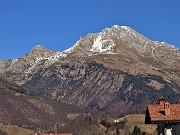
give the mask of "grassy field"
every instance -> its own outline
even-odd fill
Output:
[[[119,119],[120,120],[126,119],[127,121],[126,125],[128,126],[130,132],[132,132],[136,124],[140,128],[142,132],[146,132],[147,135],[155,135],[156,133],[156,125],[148,125],[144,124],[145,116],[144,114],[131,114],[133,115],[128,115]],[[9,135],[34,135],[33,132],[33,130],[25,129],[20,127],[16,127],[13,125],[4,125],[0,123],[0,129],[7,132],[8,134]],[[77,114],[72,114],[68,116],[71,118],[77,117]]]
[[[120,120],[122,120],[126,118],[128,122],[127,123],[128,126],[130,131],[132,132],[136,124],[138,127],[140,127],[140,128],[142,132],[146,132],[147,134],[152,135],[156,134],[156,130],[157,126],[155,125],[148,125],[144,124],[145,119],[145,115],[143,114],[131,114],[133,115],[128,115],[124,117],[119,119]]]
[[[16,127],[13,125],[3,125],[1,122],[0,125],[0,129],[7,132],[8,134],[9,135],[35,135],[32,133],[35,133],[31,130],[18,127]]]

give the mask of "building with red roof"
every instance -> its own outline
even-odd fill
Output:
[[[170,104],[165,98],[161,96],[159,99],[160,103],[159,104],[149,105],[147,107],[146,111],[145,124],[157,124],[157,127],[158,135],[180,135],[180,104]]]

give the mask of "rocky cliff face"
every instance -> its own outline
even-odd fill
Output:
[[[56,63],[45,69],[40,70],[28,81],[22,86],[28,89],[47,95],[56,100],[64,101],[69,104],[75,105],[82,108],[90,110],[98,110],[108,112],[115,115],[119,115],[138,112],[143,112],[147,104],[152,103],[156,103],[159,96],[163,95],[167,98],[174,103],[178,102],[179,98],[179,86],[173,81],[169,81],[160,76],[149,74],[130,74],[126,72],[120,70],[114,69],[110,69],[89,59],[80,58],[77,60],[72,60],[68,62],[64,62]]]
[[[81,38],[73,47],[63,52],[58,52],[49,50],[41,46],[36,46],[30,53],[25,55],[25,57],[14,60],[5,60],[0,63],[0,71],[1,75],[9,80],[21,85],[25,88],[32,91],[46,95],[56,100],[60,100],[69,104],[75,105],[82,108],[103,111],[113,114],[118,115],[135,112],[143,112],[147,104],[156,102],[158,96],[163,95],[168,98],[171,102],[175,103],[179,102],[180,92],[180,50],[170,45],[163,42],[158,42],[152,41],[130,28],[125,26],[118,26],[116,25],[111,28],[105,28],[102,32],[89,34],[85,37]]]

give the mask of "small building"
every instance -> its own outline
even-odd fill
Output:
[[[159,104],[148,105],[146,110],[145,123],[146,124],[155,124],[157,125],[157,129],[158,135],[180,135],[180,104],[170,104],[165,98],[161,96],[159,99]]]

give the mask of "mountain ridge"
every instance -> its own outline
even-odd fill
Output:
[[[0,63],[0,75],[8,80],[18,84],[29,90],[45,95],[55,100],[62,101],[69,104],[76,105],[84,109],[107,112],[117,116],[134,112],[137,106],[139,108],[139,112],[143,112],[146,105],[150,103],[155,103],[155,98],[161,95],[167,97],[169,101],[175,103],[179,102],[180,92],[180,50],[163,42],[156,42],[149,39],[130,28],[125,26],[119,26],[115,25],[110,28],[107,28],[98,33],[93,33],[89,34],[85,37],[79,39],[73,47],[63,52],[53,51],[47,49],[42,46],[37,46],[31,50],[31,52],[25,55],[24,58],[20,58],[15,60],[5,60]],[[119,109],[115,109],[117,105]]]

